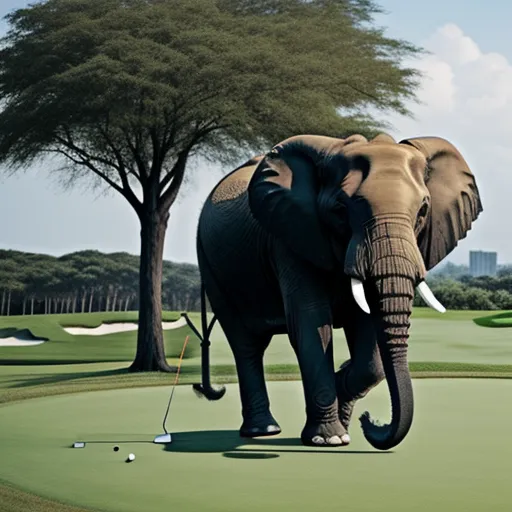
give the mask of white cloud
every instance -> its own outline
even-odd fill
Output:
[[[419,95],[422,105],[411,105],[415,120],[391,115],[388,119],[394,126],[392,133],[397,139],[414,136],[433,135],[444,137],[456,145],[465,157],[477,178],[483,201],[484,211],[466,238],[449,257],[452,261],[467,262],[469,249],[497,250],[499,262],[512,262],[512,246],[509,241],[511,230],[510,224],[512,196],[512,65],[499,53],[486,53],[455,24],[450,23],[441,27],[425,41],[419,43],[431,53],[410,64],[423,71],[424,77]],[[77,192],[73,195],[58,193],[45,193],[39,181],[35,182],[33,196],[41,199],[24,201],[27,196],[27,185],[24,178],[1,185],[0,190],[0,209],[17,223],[0,228],[0,243],[11,248],[26,249],[27,240],[31,241],[30,249],[60,252],[94,246],[104,250],[127,250],[138,252],[139,241],[137,220],[133,214],[127,219],[128,207],[122,199],[114,200],[110,197],[91,202],[93,195]],[[203,202],[226,168],[205,165],[193,175],[191,183],[180,194],[181,201],[172,208],[166,240],[165,258],[178,261],[196,261],[195,239],[198,218]],[[52,238],[32,221],[35,217],[41,220],[41,225],[51,226],[52,233],[59,233]],[[72,228],[67,221],[70,216],[62,213],[70,211],[75,213]],[[63,233],[69,233],[68,239],[63,238]]]
[[[454,24],[446,24],[420,44],[430,53],[412,64],[425,74],[419,94],[422,104],[411,107],[415,120],[392,116],[388,119],[396,128],[391,132],[398,138],[426,135],[437,135],[448,139],[458,147],[466,159],[476,177],[482,198],[484,210],[467,237],[452,254],[451,259],[458,262],[467,262],[469,249],[497,250],[499,262],[512,262],[512,248],[509,243],[512,184],[512,66],[504,56],[498,53],[484,53],[473,40]]]
[[[463,31],[456,24],[449,23],[439,29],[423,43],[424,47],[435,55],[442,56],[444,61],[453,66],[457,66],[480,59],[482,54],[476,43],[469,37],[464,35]]]
[[[424,105],[428,106],[428,110],[447,111],[451,111],[454,106],[455,97],[457,90],[454,81],[454,74],[450,65],[434,56],[429,56],[420,61],[416,67],[419,69],[424,76],[419,96]]]
[[[448,259],[465,264],[469,259],[468,251],[472,249],[497,250],[499,262],[512,262],[512,247],[509,242],[509,205],[512,201],[512,66],[502,54],[485,52],[455,24],[450,23],[441,27],[426,40],[420,43],[429,53],[411,64],[421,70],[424,76],[419,93],[421,103],[410,106],[415,118],[411,119],[391,115],[389,120],[396,128],[391,132],[397,139],[411,136],[434,135],[444,137],[457,146],[468,162],[477,179],[483,202],[484,210],[472,229]],[[219,167],[207,169],[203,167],[197,177],[195,190],[185,190],[183,203],[173,206],[166,247],[166,257],[177,260],[195,261],[195,231],[199,214],[203,201],[222,173]]]

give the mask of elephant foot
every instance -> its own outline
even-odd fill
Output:
[[[350,444],[350,437],[341,422],[339,420],[332,422],[313,425],[314,424],[306,424],[301,435],[301,441],[306,446],[324,446],[328,447],[335,446],[344,446]]]
[[[244,420],[239,432],[240,436],[244,438],[248,438],[263,437],[277,435],[281,433],[281,428],[273,417],[271,416],[258,420],[254,419],[248,420]]]

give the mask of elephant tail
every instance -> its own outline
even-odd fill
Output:
[[[203,281],[201,279],[201,325],[202,335],[196,328],[186,313],[181,313],[188,325],[201,342],[201,363],[202,383],[193,384],[193,389],[199,396],[203,396],[210,400],[218,400],[223,397],[226,391],[225,387],[214,388],[211,383],[210,374],[210,355],[209,351],[210,345],[210,336],[214,325],[217,319],[215,314],[209,324],[207,317],[206,293]]]

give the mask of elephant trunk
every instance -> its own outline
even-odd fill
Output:
[[[371,319],[374,323],[377,341],[390,394],[392,407],[391,422],[385,426],[374,423],[367,412],[360,417],[361,424],[365,437],[373,447],[383,450],[391,449],[400,443],[406,436],[411,426],[413,418],[413,393],[407,358],[408,341],[415,286],[425,275],[425,269],[411,227],[403,222],[389,221],[368,226],[362,243],[360,238],[352,241],[349,261],[346,261],[345,271],[351,275],[359,275],[364,281],[364,289],[361,280],[352,278],[352,287],[355,300],[366,312],[371,314]],[[367,304],[365,291],[369,299]]]
[[[376,325],[377,340],[390,393],[392,408],[391,422],[387,425],[378,425],[373,422],[367,412],[362,415],[360,419],[362,428],[366,438],[373,447],[383,450],[390,449],[399,444],[406,436],[411,426],[413,418],[413,392],[411,378],[409,372],[407,357],[410,317],[414,295],[414,284],[411,273],[407,271],[406,267],[412,267],[412,263],[401,261],[395,257],[389,257],[379,261],[376,269],[371,279],[377,292],[379,307],[374,317]]]

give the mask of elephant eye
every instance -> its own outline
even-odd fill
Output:
[[[428,212],[428,203],[424,202],[420,208],[418,212],[417,218],[416,220],[415,231],[417,232],[423,228],[423,225]]]
[[[418,212],[418,216],[419,218],[423,218],[427,215],[428,211],[428,205],[425,201],[420,208],[420,209]]]

